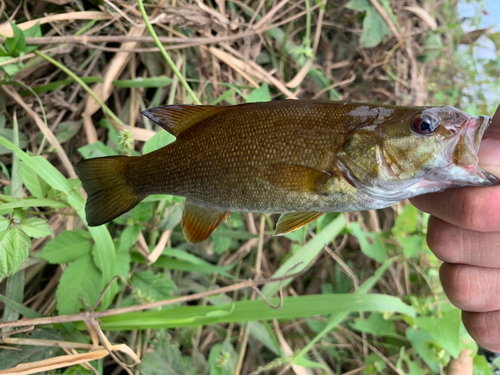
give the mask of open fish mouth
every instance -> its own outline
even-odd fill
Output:
[[[492,121],[489,117],[485,116],[480,116],[478,117],[472,117],[468,122],[466,127],[474,149],[476,153],[479,151],[480,143],[485,131],[490,125]]]
[[[479,150],[481,141],[485,131],[490,125],[492,121],[489,117],[485,116],[480,116],[478,117],[472,117],[466,125],[466,129],[468,141],[471,153],[474,152],[477,161],[477,154]],[[476,165],[471,166],[465,166],[464,169],[469,170],[479,176],[483,181],[476,185],[483,186],[494,186],[499,184],[499,179],[495,176]]]

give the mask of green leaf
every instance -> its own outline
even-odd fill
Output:
[[[230,246],[232,241],[231,238],[227,237],[219,236],[215,236],[214,238],[213,236],[214,243],[214,247],[213,251],[217,254],[221,254],[228,250]]]
[[[483,355],[476,355],[473,360],[473,375],[495,375],[491,368],[492,368],[491,364],[488,361]]]
[[[235,373],[236,363],[237,365],[238,356],[235,351],[229,340],[225,340],[222,344],[217,344],[212,347],[210,351],[208,360],[209,372],[210,375],[231,375]]]
[[[48,236],[53,234],[53,233],[48,224],[45,220],[37,218],[28,218],[23,220],[18,224],[21,229],[29,236],[35,238],[39,238]]]
[[[364,359],[365,363],[366,369],[365,367],[364,373],[365,375],[378,374],[383,374],[385,369],[387,365],[384,361],[379,355],[375,353],[371,353]]]
[[[99,141],[94,143],[83,146],[77,149],[79,153],[86,159],[91,158],[109,156],[118,155],[118,152],[111,148],[103,144],[103,143]]]
[[[51,187],[23,162],[20,162],[20,174],[24,184],[31,194],[37,198],[45,198],[50,188]]]
[[[387,250],[384,244],[381,239],[381,233],[376,233],[366,232],[361,229],[359,223],[351,223],[348,229],[350,233],[357,237],[359,241],[362,252],[367,256],[379,262],[384,262],[387,258]]]
[[[405,351],[405,347],[401,347],[400,350],[398,359],[396,365],[401,374],[416,375],[423,375],[427,373],[421,365],[420,363],[414,361],[407,355]]]
[[[76,121],[69,121],[60,123],[57,128],[55,135],[57,139],[61,144],[69,140],[78,133],[82,126],[83,122],[81,119]]]
[[[0,350],[0,369],[10,369],[20,364],[24,364],[29,362],[33,362],[55,357],[63,353],[62,349],[58,348],[45,346],[23,345],[21,350]],[[30,331],[24,338],[44,339],[45,340],[63,341],[63,338],[57,329],[43,329],[37,328]]]
[[[399,239],[399,242],[403,249],[403,253],[406,258],[409,259],[419,253],[423,249],[424,243],[424,238],[420,235],[415,235],[413,236],[404,237]]]
[[[151,218],[153,215],[153,204],[149,203],[142,202],[132,209],[130,212],[131,217],[136,221],[140,223],[148,222]]]
[[[146,154],[159,149],[175,141],[176,137],[166,131],[159,131],[145,143],[143,150],[143,154]]]
[[[31,319],[40,317],[43,316],[39,313],[30,309],[15,301],[1,294],[0,295],[0,301],[19,314]]]
[[[442,39],[441,34],[436,32],[430,32],[425,40],[424,47],[424,54],[419,57],[420,60],[425,63],[430,63],[438,59],[441,55],[443,51],[444,47]]]
[[[377,11],[373,9],[367,12],[365,17],[363,21],[363,31],[360,40],[361,43],[364,48],[371,48],[375,47],[382,42],[385,36],[390,34],[387,24],[381,16]]]
[[[117,80],[112,82],[115,87],[122,88],[163,88],[168,85],[172,83],[172,79],[166,76],[158,76],[154,77],[146,78],[139,77],[134,79],[128,80]]]
[[[24,198],[26,199],[21,199],[8,203],[4,204],[0,206],[0,212],[2,212],[16,208],[23,208],[25,209],[31,207],[47,207],[60,208],[67,207],[67,204],[63,202],[45,198],[35,199],[37,198]]]
[[[449,355],[444,357],[441,353],[442,349],[425,331],[417,331],[410,327],[406,331],[406,337],[420,357],[434,373],[439,373],[440,366],[445,366],[449,359]],[[440,318],[434,317],[433,317],[438,323]]]
[[[101,321],[106,324],[106,328],[110,330],[119,330],[168,328],[186,326],[195,326],[219,323],[241,322],[278,319],[293,319],[334,313],[368,311],[392,311],[415,316],[415,312],[413,308],[405,304],[395,297],[385,295],[365,294],[348,294],[309,295],[294,297],[285,297],[281,309],[274,309],[262,300],[246,300],[218,306],[185,306],[157,311],[149,311],[124,314],[117,316],[102,317]],[[213,316],[208,315],[214,311],[224,311],[231,313]],[[279,302],[279,298],[272,298],[268,301],[276,306]]]
[[[5,231],[9,226],[11,221],[7,218],[2,216],[0,216],[0,233]]]
[[[391,320],[386,320],[380,312],[372,312],[369,317],[365,319],[361,318],[357,318],[354,322],[350,324],[352,328],[361,332],[367,333],[378,336],[400,337],[396,331],[394,324]]]
[[[368,0],[351,0],[347,5],[346,3],[346,8],[359,11],[361,12],[365,12],[369,11],[373,8],[371,4],[370,4]]]
[[[23,53],[25,49],[26,45],[25,36],[24,32],[16,25],[11,21],[9,20],[11,27],[12,27],[14,36],[6,39],[5,42],[5,46],[8,52],[11,56],[16,57]]]
[[[368,0],[353,0],[345,6],[348,8],[362,12],[366,12],[363,21],[363,31],[360,39],[361,45],[365,48],[372,48],[376,46],[382,41],[385,36],[390,34],[387,24],[374,7],[370,3]]]
[[[119,251],[123,250],[127,250],[128,251],[137,241],[139,237],[141,229],[139,225],[131,225],[125,228],[120,237],[119,249]]]
[[[22,231],[19,227],[15,226],[13,228],[0,234],[0,279],[16,271],[29,254],[29,250],[31,245],[31,241],[27,234]]]
[[[132,285],[138,287],[144,294],[150,298],[155,301],[171,298],[173,292],[177,290],[176,284],[170,279],[166,277],[166,275],[161,273],[155,274],[151,271],[147,271],[137,272],[132,279]]]
[[[401,237],[413,233],[417,230],[417,220],[418,210],[413,205],[407,204],[403,209],[400,215],[397,216],[395,223],[391,231],[396,237]]]
[[[56,292],[57,304],[57,308],[60,315],[74,314],[80,311],[81,309],[86,310],[80,298],[82,297],[90,308],[95,304],[102,290],[102,274],[95,265],[90,255],[79,258],[68,266],[64,271],[62,275]]]
[[[314,345],[318,341],[324,336],[329,333],[343,320],[348,316],[349,312],[345,312],[337,313],[331,315],[327,322],[325,327],[297,354],[293,361],[294,362],[299,359],[304,357],[307,353]],[[383,275],[392,263],[393,261],[392,259],[388,259],[376,270],[375,274],[366,280],[359,288],[354,294],[364,294],[368,293]]]
[[[116,274],[115,272],[116,258],[116,253],[114,243],[108,230],[105,226],[101,226],[97,227],[89,227],[89,231],[94,239],[95,244],[92,253],[95,263],[102,272],[102,284],[99,290],[102,291]],[[117,291],[116,283],[113,283],[113,285],[104,296],[102,300],[102,307],[105,309],[110,305]]]
[[[50,82],[50,83],[32,88],[33,91],[38,94],[46,92],[55,90],[63,86],[68,85],[74,82],[74,79],[71,78],[63,80]],[[83,82],[88,84],[95,83],[103,83],[102,78],[95,76],[88,77],[79,77]],[[32,95],[32,92],[29,90],[20,91],[20,95],[24,97]]]
[[[271,101],[271,97],[268,84],[267,82],[264,82],[261,86],[260,88],[254,90],[247,96],[246,101],[247,103],[262,102],[267,102]]]
[[[92,244],[91,243],[89,233],[79,228],[77,231],[64,231],[55,238],[48,242],[38,256],[52,264],[60,264],[69,263],[90,254]]]
[[[10,64],[0,67],[0,68],[4,70],[8,76],[12,77],[13,76],[18,73],[21,69],[21,67],[15,64]]]
[[[325,244],[331,242],[345,227],[345,219],[344,215],[339,215],[316,235],[316,236],[300,248],[296,253],[286,260],[274,274],[272,277],[276,278],[281,277],[287,274],[300,272],[304,269],[316,258],[320,251],[322,251]],[[266,297],[270,297],[279,290],[280,286],[284,287],[290,283],[293,279],[288,279],[281,282],[274,282],[267,284],[263,287],[262,292]]]
[[[207,274],[218,273],[230,279],[234,279],[234,277],[226,271],[233,266],[225,266],[225,267],[213,265],[209,263],[206,265],[193,264],[189,262],[173,259],[164,256],[160,256],[160,258],[155,262],[155,266],[161,267],[172,270],[177,270],[187,272],[191,272]],[[144,258],[139,256],[133,253],[132,258],[133,260],[141,263],[145,263]]]
[[[187,369],[184,364],[183,358],[178,345],[171,343],[169,338],[162,335],[155,344],[153,352],[147,352],[142,359],[142,362],[139,367],[142,375],[183,375],[187,374]]]
[[[452,356],[458,358],[460,351],[460,342],[459,338],[460,334],[461,318],[460,310],[451,307],[449,310],[444,312],[440,320],[433,317],[420,317],[416,319],[416,324],[422,331],[426,332],[429,336]]]
[[[84,202],[83,198],[64,176],[47,160],[40,156],[32,157],[10,142],[0,136],[0,143],[9,149],[14,151],[19,158],[24,162],[53,188],[65,194],[70,205],[78,211],[84,207]]]
[[[9,129],[4,128],[0,129],[0,137],[2,137],[6,139],[10,142],[14,142],[14,133],[13,129]],[[19,147],[22,148],[26,148],[28,144],[28,137],[24,134],[20,132],[18,132],[19,138]],[[4,146],[0,144],[0,154],[2,155],[6,154],[10,154],[12,151]]]
[[[42,37],[42,30],[41,32],[40,22],[37,22],[36,24],[29,28],[23,31],[26,38],[38,37]]]

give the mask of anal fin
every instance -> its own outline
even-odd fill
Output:
[[[230,213],[225,211],[214,211],[197,205],[188,201],[186,201],[181,223],[182,228],[184,235],[188,242],[195,244],[200,243],[207,239],[210,235],[220,224],[224,217],[228,217]]]
[[[305,212],[289,213],[281,215],[276,226],[274,236],[280,236],[301,228],[306,225],[314,221],[326,213],[323,212],[309,211],[311,212]]]

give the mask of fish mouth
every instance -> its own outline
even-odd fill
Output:
[[[472,117],[468,122],[466,126],[467,131],[469,138],[476,153],[479,151],[480,143],[484,134],[485,130],[491,125],[492,120],[487,116],[481,116],[477,117]]]
[[[474,186],[494,186],[499,184],[499,179],[479,166],[478,152],[482,138],[491,121],[489,117],[485,116],[471,116],[462,128],[450,141],[448,145],[452,151],[451,163],[447,166],[439,170],[434,171],[430,180],[437,181],[446,181],[451,187]]]
[[[472,175],[479,177],[480,181],[476,181],[471,185],[476,186],[497,186],[500,182],[498,178],[477,165],[478,161],[477,154],[479,150],[481,141],[485,131],[491,124],[492,120],[487,116],[480,116],[478,117],[474,116],[466,123],[466,132],[465,136],[469,155],[475,160],[472,164],[471,161],[468,157],[464,157],[466,153],[462,152],[463,162],[467,160],[469,165],[464,165],[461,167]]]

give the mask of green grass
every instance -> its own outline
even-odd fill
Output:
[[[1,296],[3,320],[20,329],[32,323],[19,318],[35,319],[33,332],[13,334],[13,338],[36,338],[82,344],[90,342],[89,322],[95,322],[112,343],[123,343],[142,356],[143,363],[131,371],[138,374],[166,373],[190,374],[281,373],[291,366],[302,366],[315,375],[351,372],[374,374],[397,370],[406,374],[440,373],[462,350],[471,349],[476,373],[493,374],[462,325],[459,313],[445,298],[438,276],[439,262],[425,243],[427,216],[411,206],[402,204],[374,213],[327,214],[311,225],[282,237],[271,237],[276,217],[265,216],[263,231],[259,229],[260,217],[235,213],[204,243],[195,247],[186,242],[179,228],[184,199],[171,196],[151,196],[128,213],[105,226],[90,228],[86,225],[83,193],[79,179],[67,178],[53,147],[46,147],[29,117],[3,91],[0,98],[0,276],[7,292]],[[57,35],[49,24],[37,25],[25,31],[14,25],[14,36],[6,39],[0,51],[0,63],[18,57],[20,62],[0,66],[0,86],[22,82],[21,99],[42,116],[73,164],[83,158],[123,154],[141,155],[173,142],[175,138],[139,116],[141,110],[166,103],[229,104],[283,99],[279,89],[260,79],[249,65],[243,72],[233,62],[216,60],[204,46],[165,51],[157,36],[187,37],[189,42],[208,33],[216,38],[246,32],[259,3],[224,2],[225,12],[218,5],[197,15],[209,21],[205,29],[179,23],[170,27],[148,22],[156,16],[153,2],[139,2],[135,22],[144,20],[153,42],[139,44],[137,48],[159,47],[160,52],[131,52],[113,78],[111,96],[103,98],[94,84],[104,82],[115,53],[70,43],[69,58],[49,44],[26,45],[26,38]],[[473,80],[479,88],[498,75],[499,60],[474,61],[474,44],[465,50],[457,45],[463,33],[453,1],[443,1],[429,13],[440,26],[434,31],[419,17],[406,24],[391,1],[379,1],[397,31],[412,38],[408,45],[415,59],[401,50],[388,25],[368,0],[322,4],[307,1],[295,8],[291,2],[278,11],[260,35],[213,45],[222,50],[229,46],[270,73],[284,86],[313,57],[315,61],[302,83],[298,95],[307,99],[324,90],[320,98],[410,105],[420,93],[428,104],[463,105],[470,113],[491,111],[493,103],[474,86],[463,84]],[[124,35],[132,25],[125,19],[102,27],[108,20],[72,20],[57,25],[68,35]],[[62,351],[42,346],[19,345],[23,352],[0,350],[0,371],[28,361],[64,355]],[[91,116],[100,142],[87,144],[88,129],[78,121],[90,96],[101,108]],[[91,362],[98,373],[118,373],[119,366],[112,357]],[[324,12],[318,51],[312,54],[320,9]],[[254,25],[273,12],[273,4],[266,2],[253,21]],[[45,373],[93,373],[80,365]],[[268,279],[257,294],[246,280],[257,277]],[[155,262],[150,264],[148,257],[162,240],[165,246]],[[133,138],[145,129],[156,134],[145,142]],[[66,8],[47,2],[47,13],[64,13]],[[33,1],[26,1],[33,18],[43,17]],[[23,10],[15,14],[16,25],[27,21]],[[412,81],[412,64],[416,64],[418,84]],[[7,16],[15,15],[11,3],[6,2]],[[498,32],[487,36],[498,45]],[[260,84],[254,89],[247,77]],[[74,12],[82,12],[73,2]]]

